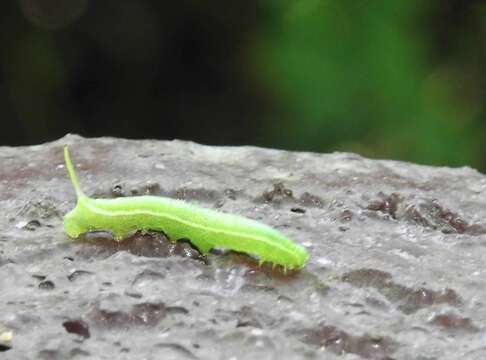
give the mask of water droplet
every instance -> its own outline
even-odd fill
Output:
[[[315,303],[315,304],[319,303],[319,295],[315,292],[313,292],[309,297],[310,302]]]
[[[21,229],[25,227],[28,223],[27,221],[22,221],[18,222],[15,226],[16,228]]]
[[[261,329],[252,329],[251,334],[255,336],[259,336],[263,335],[263,330]]]
[[[13,331],[9,330],[6,330],[0,333],[0,341],[5,342],[10,342],[12,340],[13,336]]]
[[[329,265],[333,263],[332,260],[329,259],[324,257],[320,257],[322,258],[317,259],[317,262],[321,265]]]

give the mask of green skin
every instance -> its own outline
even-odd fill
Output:
[[[260,258],[260,263],[271,262],[275,265],[280,265],[285,269],[298,269],[303,267],[309,256],[305,248],[293,242],[284,235],[271,227],[250,219],[196,206],[183,201],[163,197],[149,196],[141,196],[111,199],[92,199],[83,194],[79,186],[74,168],[70,159],[68,148],[64,147],[64,153],[66,165],[73,185],[77,195],[77,206],[64,216],[64,228],[68,236],[75,238],[84,233],[97,230],[106,230],[111,231],[116,240],[120,240],[137,230],[148,230],[161,231],[174,241],[181,239],[187,239],[204,254],[208,253],[211,248],[223,248],[253,254]]]

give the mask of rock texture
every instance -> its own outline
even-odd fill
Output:
[[[391,161],[372,160],[345,153],[324,154],[298,153],[247,147],[210,147],[182,141],[131,141],[111,138],[87,139],[72,135],[44,145],[16,148],[0,147],[0,358],[5,359],[329,359],[486,359],[486,177],[471,168],[436,168]],[[286,275],[267,266],[260,269],[254,259],[242,254],[218,251],[204,258],[185,241],[174,245],[160,233],[137,234],[118,244],[103,234],[91,234],[76,242],[67,238],[62,231],[62,216],[74,206],[75,198],[63,165],[62,146],[69,143],[84,192],[97,198],[149,194],[175,197],[260,220],[279,229],[309,249],[312,258],[302,271]]]

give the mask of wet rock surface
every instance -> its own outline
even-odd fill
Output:
[[[371,160],[347,153],[322,154],[298,153],[247,147],[209,147],[181,141],[132,141],[108,138],[86,139],[72,135],[44,145],[16,148],[0,147],[0,358],[5,359],[301,359],[486,359],[486,176],[468,168],[435,168],[398,162]],[[203,258],[187,241],[172,243],[161,233],[137,233],[120,243],[103,233],[90,234],[74,242],[63,234],[62,216],[75,205],[75,198],[63,164],[62,146],[69,144],[84,191],[91,196],[107,198],[148,194],[180,198],[208,207],[257,219],[275,227],[307,248],[312,256],[303,271],[286,274],[267,265],[260,268],[257,261],[243,254],[217,250]]]

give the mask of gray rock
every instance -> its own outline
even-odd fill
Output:
[[[486,286],[486,176],[466,167],[455,169],[422,166],[393,161],[372,160],[348,153],[320,154],[290,152],[247,147],[210,147],[182,141],[133,141],[110,138],[86,139],[71,134],[57,141],[37,146],[0,149],[0,359],[300,359],[304,358],[349,359],[486,359]],[[309,249],[311,257],[304,270],[285,275],[278,269],[262,267],[251,257],[226,251],[217,251],[204,258],[187,242],[173,244],[160,233],[138,233],[118,244],[104,234],[91,234],[79,240],[71,240],[63,233],[62,216],[75,205],[75,195],[63,166],[62,146],[69,143],[84,192],[97,198],[149,194],[181,198],[208,207],[253,218],[275,227]]]

